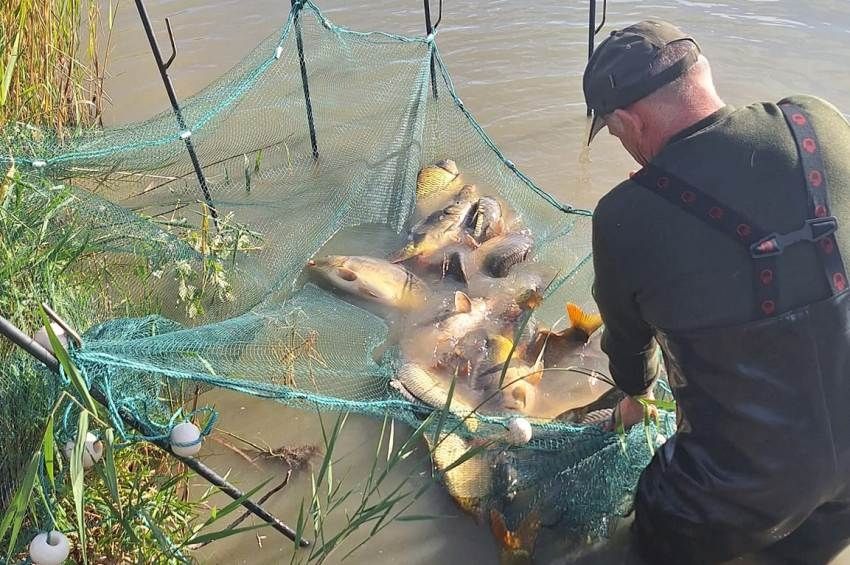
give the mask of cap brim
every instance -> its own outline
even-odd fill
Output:
[[[587,142],[588,147],[590,144],[601,129],[606,126],[606,123],[604,117],[594,112],[593,115],[589,134]]]

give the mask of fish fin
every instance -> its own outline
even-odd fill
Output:
[[[419,251],[414,243],[406,245],[401,249],[389,255],[388,260],[393,263],[399,263],[416,256],[420,254]]]
[[[468,283],[468,279],[466,265],[466,258],[464,253],[455,251],[444,262],[444,276],[449,273],[460,282],[465,284]]]
[[[594,314],[586,313],[577,305],[569,302],[566,307],[567,313],[572,327],[581,331],[588,336],[591,335],[602,326],[603,322],[600,314]]]
[[[498,364],[502,364],[506,363],[513,347],[513,341],[510,339],[501,335],[495,335],[490,337],[491,347],[492,345],[493,361]]]
[[[491,531],[499,543],[501,550],[501,563],[532,563],[531,558],[540,526],[540,520],[537,510],[533,511],[521,521],[518,528],[514,531],[508,529],[503,515],[495,509],[490,509],[490,523]]]
[[[460,313],[470,313],[472,309],[472,305],[470,297],[465,293],[461,291],[456,291],[454,297],[454,304],[455,312]]]
[[[356,272],[350,269],[343,267],[337,267],[336,270],[338,276],[342,279],[346,281],[352,282],[357,280],[358,276]]]
[[[514,548],[515,540],[512,534],[513,534],[507,527],[504,517],[500,512],[494,509],[490,509],[490,526],[492,535],[499,541],[501,548]]]
[[[534,386],[538,385],[541,381],[543,376],[543,364],[539,359],[531,369],[532,373],[529,374],[525,379],[526,382]]]
[[[472,235],[465,231],[461,237],[462,241],[460,242],[463,243],[476,250],[480,245],[476,239]]]

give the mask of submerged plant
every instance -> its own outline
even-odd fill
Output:
[[[178,286],[177,294],[178,304],[183,304],[187,318],[192,319],[205,314],[205,306],[212,302],[227,303],[236,300],[232,287],[230,276],[237,265],[236,261],[240,253],[248,253],[262,249],[262,239],[259,233],[236,221],[232,212],[222,217],[214,218],[208,205],[201,204],[201,218],[199,226],[195,227],[186,221],[171,220],[165,224],[190,245],[200,256],[198,263],[187,260],[176,261],[171,268]],[[154,275],[159,277],[163,275],[162,270],[157,270]]]

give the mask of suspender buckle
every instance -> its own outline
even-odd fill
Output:
[[[752,258],[756,259],[778,255],[782,253],[786,247],[802,241],[816,242],[835,233],[838,226],[837,220],[834,216],[807,219],[803,226],[797,230],[783,234],[773,233],[750,245],[750,254]]]

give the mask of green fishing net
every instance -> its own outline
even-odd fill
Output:
[[[67,214],[88,224],[96,254],[77,268],[107,273],[105,290],[115,304],[132,304],[134,316],[110,320],[91,328],[70,355],[88,382],[106,395],[112,415],[129,410],[144,423],[144,435],[166,435],[173,420],[159,400],[181,383],[229,389],[297,407],[391,417],[416,427],[436,408],[404,397],[390,385],[400,361],[391,348],[382,358],[372,354],[389,336],[386,320],[316,285],[303,271],[309,259],[329,252],[385,256],[402,242],[417,209],[417,172],[440,159],[454,159],[465,180],[499,197],[534,235],[535,245],[529,263],[550,268],[544,299],[534,317],[550,325],[563,316],[568,300],[591,309],[590,214],[560,203],[529,180],[495,146],[458,97],[433,39],[355,32],[335,26],[310,2],[297,3],[280,33],[268,38],[226,75],[180,105],[187,129],[180,131],[171,110],[146,121],[57,139],[41,130],[20,126],[7,132],[18,168],[75,187],[75,206]],[[581,535],[606,533],[613,519],[628,512],[635,484],[659,439],[674,432],[674,417],[663,411],[658,424],[638,425],[622,437],[593,426],[534,420],[532,441],[521,446],[498,441],[478,459],[490,472],[474,476],[474,465],[457,468],[479,499],[478,511],[498,510],[512,529],[532,514],[543,524]],[[504,437],[510,414],[478,414],[474,431],[450,413],[443,428],[464,439]],[[203,192],[186,151],[186,139],[191,140],[203,169],[217,220],[204,204]]]

